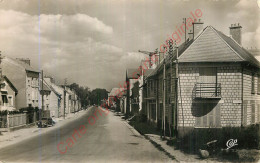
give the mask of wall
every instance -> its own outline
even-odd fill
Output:
[[[30,103],[32,106],[33,107],[39,107],[40,109],[41,102],[38,101],[41,100],[41,96],[39,90],[39,73],[35,72],[33,72],[27,71],[26,74],[26,104],[28,107]]]
[[[242,72],[241,74],[242,69],[240,64],[227,64],[229,63],[221,64],[200,64],[198,63],[194,65],[192,64],[180,64],[179,69],[179,74],[180,80],[178,102],[178,126],[181,127],[183,126],[183,116],[184,118],[184,127],[191,128],[195,128],[196,117],[195,110],[200,108],[196,108],[196,105],[205,103],[214,104],[211,110],[220,109],[221,125],[222,127],[227,126],[240,126],[241,122],[241,111],[242,103],[241,105],[242,89]],[[199,67],[217,67],[217,82],[221,84],[221,99],[210,100],[206,99],[202,102],[203,101],[197,101],[193,100],[192,95],[193,90],[196,82],[199,82]]]
[[[260,122],[260,92],[257,91],[258,87],[258,78],[260,74],[257,71],[257,70],[247,67],[245,67],[243,71],[243,111],[242,115],[243,119],[243,125],[249,125],[258,122]],[[255,74],[254,79],[254,92],[256,93],[252,93],[252,76],[253,72]],[[253,109],[254,113],[254,117],[252,117],[252,104],[255,105],[255,108]]]
[[[19,108],[27,107],[26,100],[26,73],[25,69],[11,59],[6,57],[3,57],[1,65],[2,65],[2,72],[4,76],[5,74],[10,81],[11,81],[18,91],[18,93],[16,97],[16,109],[21,109]]]

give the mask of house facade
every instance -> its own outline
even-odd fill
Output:
[[[2,65],[2,74],[8,76],[8,80],[9,78],[15,86],[19,93],[16,97],[16,103],[15,105],[17,109],[28,107],[39,107],[39,93],[40,95],[39,88],[39,71],[38,71],[30,66],[30,60],[28,59],[14,59],[7,57],[3,57],[1,65]]]
[[[178,86],[178,96],[176,124],[180,136],[184,135],[193,129],[200,128],[209,128],[236,127],[245,126],[256,123],[260,121],[260,112],[259,77],[260,63],[246,50],[239,44],[241,40],[235,40],[235,38],[242,38],[240,37],[232,37],[234,35],[240,35],[242,26],[236,25],[232,25],[230,28],[230,32],[232,36],[227,36],[221,32],[210,26],[206,27],[192,42],[187,48],[180,53],[180,57],[178,59],[178,75],[179,79]]]
[[[227,36],[210,25],[203,29],[203,23],[194,23],[193,25],[197,32],[190,32],[189,39],[178,47],[173,49],[173,53],[160,53],[160,60],[157,66],[144,80],[143,92],[147,117],[149,121],[161,128],[165,127],[179,136],[184,136],[194,129],[209,128],[236,127],[246,126],[260,122],[260,80],[259,78],[260,64],[254,56],[240,45],[241,41],[241,25],[231,25],[230,30],[231,36]],[[163,125],[164,121],[167,124]]]
[[[0,111],[5,110],[12,111],[16,110],[16,96],[18,93],[18,91],[8,78],[6,76],[2,76],[1,83],[1,89],[0,95],[1,93],[0,106]]]
[[[48,108],[50,111],[50,115],[51,117],[55,117],[57,118],[61,116],[61,111],[62,107],[61,109],[62,99],[62,93],[58,93],[63,91],[61,87],[57,86],[54,82],[53,78],[51,77],[44,77],[44,82],[45,84],[50,90],[51,91],[49,97],[49,104]]]

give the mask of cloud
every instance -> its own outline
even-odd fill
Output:
[[[4,0],[0,5],[0,45],[3,55],[14,57],[22,57],[31,58],[33,65],[52,74],[57,80],[66,78],[70,81],[79,83],[81,85],[88,86],[92,88],[99,87],[110,89],[118,86],[118,82],[125,80],[125,68],[136,68],[140,65],[141,60],[147,56],[141,53],[136,53],[139,49],[142,50],[152,51],[160,46],[176,28],[176,26],[180,26],[183,17],[190,16],[190,12],[200,8],[203,12],[203,16],[204,26],[211,25],[227,34],[231,23],[240,23],[242,26],[242,43],[244,47],[251,47],[259,46],[260,37],[259,18],[259,9],[255,1],[239,0],[231,1],[210,1],[206,0],[198,1],[176,1],[164,3],[160,0],[156,0],[152,2],[148,0],[123,1],[113,0],[106,1],[84,0],[71,1],[57,0],[46,0],[42,1],[34,0],[14,0],[10,1]]]

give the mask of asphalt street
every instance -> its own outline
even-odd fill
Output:
[[[99,112],[95,111],[98,107],[92,107],[85,115],[61,127],[51,131],[10,146],[0,149],[0,161],[7,162],[172,162],[172,160],[161,151],[156,148],[147,140],[143,137],[136,134],[127,126],[124,120],[122,120],[120,116],[117,116],[112,112],[105,114],[104,110]]]

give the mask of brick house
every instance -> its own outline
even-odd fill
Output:
[[[260,70],[260,63],[246,50],[240,45],[241,41],[241,25],[232,25],[230,28],[230,37],[217,30],[211,26],[207,26],[199,35],[190,41],[191,43],[184,46],[185,51],[180,46],[178,60],[179,64],[178,101],[176,121],[176,125],[180,136],[195,128],[218,128],[231,126],[234,127],[246,126],[260,121]]]
[[[38,107],[39,105],[39,71],[30,66],[30,60],[28,59],[14,59],[4,56],[1,63],[2,67],[2,71],[3,75],[6,75],[12,82],[15,86],[19,93],[16,97],[16,108],[18,109],[31,106],[32,107]]]
[[[145,79],[147,93],[145,98],[148,112],[147,116],[150,121],[155,122],[158,126],[158,122],[162,122],[164,109],[165,109],[165,119],[168,124],[178,132],[179,136],[183,136],[192,130],[199,128],[219,128],[231,126],[236,127],[245,126],[256,123],[260,121],[260,63],[245,49],[240,45],[241,41],[241,25],[232,25],[230,28],[230,37],[210,26],[203,29],[203,23],[196,23],[192,24],[197,31],[189,33],[189,39],[173,51],[172,55],[166,55],[165,59],[161,59],[154,71]],[[165,85],[164,80],[164,69],[165,71]],[[177,51],[178,53],[178,61],[177,58]]]

